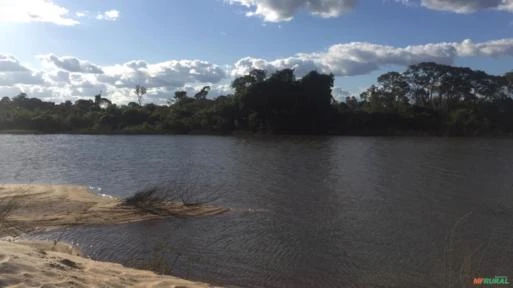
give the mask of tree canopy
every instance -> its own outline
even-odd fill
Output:
[[[170,98],[168,105],[142,104],[142,98],[147,92],[144,86],[135,87],[136,101],[123,105],[113,104],[99,94],[89,99],[81,99],[72,103],[68,101],[58,104],[30,97],[22,93],[11,98],[6,96],[0,99],[0,130],[18,130],[54,133],[229,133],[236,131],[246,131],[266,133],[331,134],[356,135],[513,135],[513,71],[500,76],[490,75],[482,71],[427,62],[410,66],[403,72],[387,72],[377,78],[377,82],[359,95],[348,96],[344,101],[336,101],[333,97],[334,75],[312,71],[301,78],[296,77],[294,69],[283,69],[270,74],[262,70],[254,70],[246,75],[234,79],[231,84],[234,94],[208,98],[211,87],[206,85],[191,98],[185,91],[176,91]]]

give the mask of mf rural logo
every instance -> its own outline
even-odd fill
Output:
[[[473,283],[475,285],[508,285],[511,283],[508,281],[508,277],[504,276],[496,276],[493,278],[474,278]]]

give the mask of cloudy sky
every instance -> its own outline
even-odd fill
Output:
[[[104,0],[100,1],[64,0],[0,0],[0,96],[13,96],[23,91],[32,96],[58,102],[90,97],[102,91],[103,95],[120,104],[135,100],[133,89],[136,84],[146,85],[149,92],[146,102],[164,103],[178,90],[197,91],[204,85],[212,85],[212,96],[230,92],[229,85],[232,79],[255,68],[271,71],[283,68],[294,68],[299,76],[313,69],[336,75],[336,96],[356,94],[373,83],[378,75],[389,70],[402,71],[406,65],[426,61],[466,66],[497,74],[513,70],[513,0]]]

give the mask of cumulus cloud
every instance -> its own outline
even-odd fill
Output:
[[[79,21],[71,17],[68,9],[58,5],[50,0],[2,0],[0,3],[0,22],[12,22],[16,23],[23,22],[21,23],[32,22],[44,22],[67,26],[71,26],[79,24]]]
[[[447,11],[456,13],[465,14],[471,13],[483,10],[487,10],[491,9],[496,10],[500,10],[513,12],[513,0],[420,0],[420,2],[417,0],[396,0],[397,2],[401,2],[405,4],[409,4],[418,3],[422,6],[429,9],[441,11]]]
[[[361,42],[353,42],[334,45],[323,51],[312,53],[299,53],[289,57],[271,60],[249,57],[242,58],[229,67],[221,66],[205,61],[197,60],[172,60],[155,63],[148,62],[140,59],[114,65],[102,66],[74,57],[61,57],[51,54],[38,56],[42,69],[36,72],[24,66],[13,56],[0,55],[0,95],[13,96],[20,92],[45,99],[58,102],[92,97],[99,92],[116,103],[123,104],[135,100],[134,88],[138,83],[149,88],[145,101],[162,104],[172,97],[176,90],[186,90],[191,96],[207,84],[213,88],[209,95],[214,96],[233,93],[228,83],[235,77],[249,73],[253,69],[263,69],[271,73],[277,69],[294,68],[299,78],[313,69],[324,73],[332,73],[337,76],[350,76],[367,74],[388,65],[403,66],[428,61],[446,64],[452,64],[457,57],[502,57],[513,56],[513,38],[474,43],[471,39],[460,42],[446,42],[400,47]],[[335,88],[332,93],[336,99],[343,100],[349,95],[348,91]]]
[[[226,76],[225,70],[218,66],[205,61],[197,60],[173,60],[156,63],[149,63],[143,60],[134,60],[121,64],[102,67],[105,73],[100,75],[94,75],[98,83],[102,83],[106,85],[106,90],[113,98],[117,102],[123,103],[134,101],[133,89],[138,83],[148,88],[148,92],[147,96],[151,102],[164,103],[173,96],[175,91],[180,90],[188,91],[191,95],[200,90],[203,86],[208,85],[212,86],[211,95],[217,96],[222,94],[226,91],[230,91],[228,85],[219,84]]]
[[[314,54],[298,54],[288,58],[278,59],[270,61],[264,59],[258,58],[246,57],[239,60],[233,65],[231,72],[231,76],[236,77],[248,74],[251,70],[256,69],[264,70],[270,72],[287,68],[295,69],[296,75],[304,75],[310,71],[314,70],[323,71],[328,71],[321,67],[316,55]]]
[[[453,43],[453,44],[457,51],[459,56],[466,57],[473,56],[492,57],[509,56],[513,56],[513,37],[508,39],[501,39],[478,43],[474,43],[472,40],[468,39],[460,43]]]
[[[112,9],[114,10],[109,10],[98,14],[96,18],[99,20],[114,21],[118,20],[118,19],[120,16],[120,12],[117,10],[116,10]]]
[[[101,81],[106,82],[118,87],[132,87],[138,84],[141,84],[151,88],[167,86],[174,87],[180,87],[188,83],[217,83],[226,77],[225,71],[218,66],[205,61],[195,60],[174,60],[151,64],[141,60],[135,60],[124,64],[104,67],[105,74],[98,77]]]
[[[97,65],[90,63],[90,62],[73,57],[68,56],[58,57],[52,54],[45,55],[41,55],[37,57],[42,61],[44,65],[57,67],[58,68],[70,72],[77,72],[86,73],[101,74],[103,73],[102,69]]]
[[[33,71],[22,65],[15,57],[8,55],[0,55],[0,86],[11,86],[20,84],[21,85],[46,85],[45,73],[41,71]]]
[[[21,84],[32,85],[41,85],[45,84],[44,73],[40,72],[24,71],[21,72],[18,71],[14,72],[0,73],[0,86],[9,86]]]
[[[159,103],[166,103],[170,100],[173,100],[174,94],[177,91],[185,91],[189,96],[193,96],[203,88],[206,84],[198,83],[196,84],[187,84],[181,87],[176,88],[168,87],[160,87],[148,89],[148,100]],[[229,84],[208,84],[212,88],[209,92],[208,97],[216,97],[222,95],[226,95],[235,93]],[[130,94],[131,91],[128,91],[128,101],[134,101],[133,92]]]
[[[271,72],[279,69],[294,68],[300,77],[312,69],[325,73],[332,73],[336,76],[351,76],[367,74],[387,65],[396,65],[405,66],[422,62],[435,62],[443,64],[452,64],[456,57],[464,57],[479,56],[490,57],[513,56],[513,39],[502,39],[487,42],[475,43],[470,40],[459,42],[446,42],[402,47],[398,47],[361,42],[355,42],[333,45],[326,51],[307,54],[303,53],[287,58],[268,60],[248,57],[241,59],[234,64],[231,75],[235,77],[246,74],[253,69],[263,69]]]
[[[229,85],[220,83],[226,76],[225,69],[205,61],[197,60],[173,60],[156,63],[149,63],[143,60],[135,60],[120,64],[108,66],[100,66],[72,56],[60,57],[53,54],[36,56],[41,62],[42,71],[33,71],[21,65],[17,59],[11,56],[0,55],[0,91],[2,96],[13,96],[23,91],[31,96],[59,102],[67,100],[75,100],[81,97],[88,98],[101,92],[116,103],[126,103],[135,100],[134,87],[138,84],[148,87],[147,102],[164,103],[173,96],[176,90],[186,90],[192,95],[206,85],[212,86],[210,95],[215,96],[231,91]]]
[[[248,16],[255,16],[263,18],[266,22],[275,22],[290,21],[298,11],[305,10],[311,14],[326,18],[336,17],[354,8],[356,4],[357,0],[224,0],[231,4],[236,4],[244,6],[251,10],[245,14]]]
[[[0,72],[11,72],[28,71],[27,67],[22,66],[17,59],[11,56],[7,55],[0,55]]]

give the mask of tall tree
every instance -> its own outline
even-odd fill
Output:
[[[204,86],[199,92],[194,95],[196,96],[194,96],[196,100],[202,100],[206,99],[206,98],[208,94],[211,89],[211,87],[209,86]]]
[[[143,97],[147,92],[147,88],[143,86],[138,84],[137,86],[136,84],[135,92],[137,99],[137,101],[140,106],[142,106]]]

